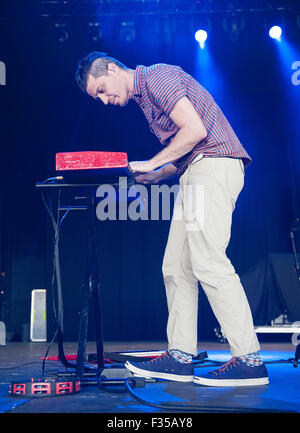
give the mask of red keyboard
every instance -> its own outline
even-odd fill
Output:
[[[128,158],[126,153],[122,152],[115,152],[93,151],[84,151],[80,152],[76,152],[56,153],[56,171],[73,170],[88,170],[116,168],[128,168]]]
[[[82,151],[78,152],[74,152],[56,153],[56,170],[58,175],[62,175],[66,182],[96,183],[98,182],[113,183],[119,180],[117,179],[122,176],[131,177],[131,171],[128,162],[128,157],[126,153],[122,152],[90,151]]]

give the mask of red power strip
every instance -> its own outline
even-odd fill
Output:
[[[77,379],[64,379],[66,378],[52,379],[54,378],[46,379],[33,378],[29,381],[17,382],[12,382],[10,386],[10,395],[16,397],[41,397],[58,396],[62,395],[78,393],[80,390],[80,381]]]

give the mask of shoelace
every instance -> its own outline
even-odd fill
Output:
[[[149,361],[147,361],[145,362],[154,363],[165,358],[166,358],[170,357],[168,356],[168,352],[166,352],[157,357]]]
[[[239,364],[239,362],[236,357],[234,357],[219,368],[219,369],[211,371],[211,373],[213,373],[217,375],[220,373],[224,373],[230,368],[232,368]]]

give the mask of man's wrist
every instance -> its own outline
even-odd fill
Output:
[[[175,176],[177,172],[177,167],[171,163],[169,163],[167,164],[161,168],[161,179],[167,178],[170,177]]]

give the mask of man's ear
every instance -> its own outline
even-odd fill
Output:
[[[118,74],[118,68],[116,64],[112,63],[108,63],[107,67],[108,73]]]

